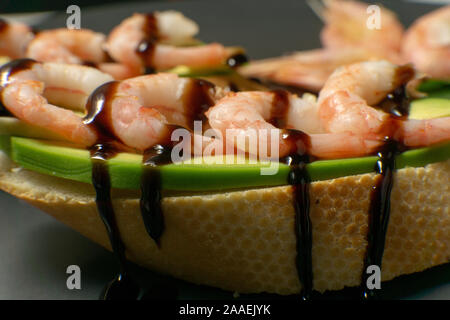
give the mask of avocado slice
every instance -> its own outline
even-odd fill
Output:
[[[430,97],[419,99],[412,101],[408,117],[411,119],[429,119],[443,117],[450,117],[450,95],[448,99]]]
[[[257,187],[286,185],[289,169],[287,165],[280,163],[277,173],[273,175],[261,175],[261,168],[268,167],[270,163],[218,164],[198,164],[186,162],[181,164],[171,164],[160,167],[163,189],[186,191],[202,191]],[[18,164],[27,169],[63,178],[87,183],[91,183],[91,175],[92,165],[89,152],[68,144],[35,139],[16,137],[10,137],[11,158]],[[369,157],[317,161],[306,165],[312,181],[323,180],[364,173],[373,172],[377,157]],[[120,153],[113,159],[108,160],[112,186],[116,188],[129,189],[139,189],[142,170],[142,156],[137,154]],[[402,168],[407,166],[418,167],[435,162],[443,161],[450,158],[450,142],[435,146],[407,151],[397,157],[397,168]]]

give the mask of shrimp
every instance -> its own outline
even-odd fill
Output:
[[[111,113],[111,133],[128,146],[143,151],[156,144],[166,142],[176,125],[192,129],[193,123],[201,103],[191,96],[201,82],[192,78],[181,78],[174,74],[166,73],[151,74],[121,81],[116,87],[109,103],[105,105],[109,110],[104,111]],[[202,89],[203,93],[215,100],[215,93],[214,88],[207,85]]]
[[[441,78],[450,78],[450,5],[434,11],[416,20],[411,27],[407,29],[405,36],[402,43],[402,52],[406,60],[414,64],[416,68],[432,77]]]
[[[336,68],[345,65],[365,61],[385,59],[395,63],[402,63],[403,59],[401,55],[400,48],[403,32],[403,28],[396,18],[394,14],[385,8],[381,8],[381,30],[370,29],[365,25],[369,16],[366,11],[368,5],[355,1],[327,0],[319,9],[319,15],[325,20],[325,25],[321,32],[322,48],[312,50],[296,52],[284,56],[256,61],[252,61],[247,65],[242,67],[237,71],[245,76],[257,78],[283,84],[290,85],[315,92],[319,92],[328,78]],[[321,1],[318,0],[311,0],[310,3],[314,9]]]
[[[110,76],[95,69],[83,66],[54,63],[40,63],[30,59],[14,60],[3,66],[0,71],[3,76],[0,85],[1,101],[6,108],[19,119],[36,126],[45,128],[64,137],[68,141],[85,146],[91,146],[98,139],[95,131],[84,123],[82,117],[70,110],[65,109],[57,105],[74,107],[80,110],[84,110],[85,104],[90,93],[101,84],[113,80]]]
[[[354,48],[359,49],[363,48],[369,53],[381,59],[385,59],[396,63],[400,62],[400,48],[404,30],[402,25],[392,11],[378,5],[380,9],[379,15],[376,16],[380,18],[379,26],[369,27],[370,11],[368,11],[368,4],[356,1],[344,0],[326,0],[323,14],[325,25],[321,32],[321,41],[323,46],[334,51],[342,49]],[[376,19],[374,19],[373,23],[377,23]]]
[[[279,92],[248,92],[230,93],[219,101],[206,114],[212,128],[217,130],[239,149],[253,155],[258,155],[262,147],[272,150],[272,142],[277,144],[280,157],[296,152],[307,152],[319,158],[341,158],[362,156],[374,153],[384,142],[386,137],[390,137],[412,147],[425,146],[450,140],[450,117],[424,120],[406,119],[392,115],[374,107],[398,87],[407,84],[415,75],[415,71],[409,66],[398,66],[386,61],[373,61],[354,64],[338,68],[328,79],[319,94],[317,102],[285,92],[281,97]],[[307,134],[308,139],[296,139],[287,129],[295,129]],[[255,131],[257,134],[258,148],[249,147],[249,142]],[[272,139],[271,132],[276,132],[277,139]],[[295,139],[290,139],[290,134]]]
[[[103,48],[106,39],[105,35],[86,29],[79,29],[81,30],[60,28],[41,32],[36,35],[34,39],[30,42],[26,51],[26,57],[44,62],[55,62],[73,64],[84,64],[95,67],[104,72],[111,74],[114,78],[118,80],[136,76],[140,74],[140,70],[126,65],[107,61],[108,57]]]
[[[343,50],[335,51],[324,49],[316,49],[307,51],[299,52],[277,58],[272,58],[255,61],[251,61],[250,63],[239,68],[238,72],[247,77],[252,77],[271,81],[277,83],[299,87],[314,92],[319,92],[325,82],[335,69],[342,65],[369,60],[370,58],[365,50]]]
[[[354,64],[339,68],[332,74],[325,84],[319,95],[318,102],[318,113],[325,131],[332,133],[347,133],[373,141],[380,141],[387,136],[403,142],[407,146],[417,147],[430,145],[450,139],[450,117],[424,120],[417,120],[396,118],[379,109],[373,107],[399,86],[405,84],[413,78],[415,73],[411,67],[405,66],[398,66],[386,61],[373,61]]]
[[[152,14],[136,14],[126,19],[115,28],[111,32],[108,37],[106,46],[109,53],[114,59],[124,64],[137,68],[144,66],[150,67],[159,70],[163,70],[180,65],[185,65],[193,67],[201,67],[218,65],[223,63],[226,59],[228,54],[228,50],[218,43],[213,43],[205,45],[186,47],[180,47],[173,45],[185,42],[193,42],[193,37],[198,31],[197,25],[191,20],[176,12],[170,11],[164,12],[156,12]]]
[[[6,56],[13,59],[23,58],[25,53],[26,47],[33,37],[33,33],[30,27],[26,25],[21,23],[13,22],[9,23],[1,19],[0,20],[0,56]]]
[[[329,134],[323,130],[318,113],[317,103],[305,98],[300,98],[296,95],[285,92],[281,94],[281,106],[280,102],[280,92],[254,92],[229,93],[206,112],[211,127],[221,133],[227,144],[234,144],[236,148],[253,156],[262,157],[261,150],[267,150],[269,158],[274,158],[276,154],[281,157],[297,152],[307,152],[319,158],[337,158],[359,156],[373,150],[379,143],[348,133]],[[306,142],[286,139],[290,131],[285,129],[294,129],[305,133],[309,136]],[[250,146],[251,136],[256,137],[256,146]]]

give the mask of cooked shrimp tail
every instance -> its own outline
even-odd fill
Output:
[[[70,110],[65,109],[60,106],[69,106],[82,110],[89,95],[96,87],[105,82],[112,80],[111,77],[95,69],[82,66],[51,63],[40,63],[30,60],[16,60],[1,67],[2,80],[0,97],[3,104],[11,113],[19,119],[36,126],[45,128],[63,137],[69,141],[85,146],[89,146],[96,142],[97,136],[96,132],[83,123],[82,117]]]

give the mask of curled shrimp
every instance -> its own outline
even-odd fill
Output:
[[[109,53],[114,59],[118,61],[136,68],[145,66],[160,70],[168,69],[180,65],[185,65],[193,67],[201,67],[218,65],[223,63],[228,55],[228,51],[221,45],[217,43],[186,47],[175,46],[184,42],[188,43],[194,41],[192,37],[198,32],[198,27],[193,21],[174,11],[166,11],[164,12],[156,12],[152,14],[135,14],[125,20],[112,30],[108,37],[106,46]]]
[[[121,81],[114,90],[109,104],[104,105],[112,120],[110,126],[111,134],[118,138],[126,145],[141,151],[145,150],[159,143],[166,143],[175,126],[179,126],[192,129],[194,120],[200,110],[202,102],[195,93],[201,83],[197,80],[192,78],[182,78],[170,73],[157,73],[159,74],[146,75]],[[201,89],[203,94],[215,100],[215,89],[206,85]]]
[[[390,93],[399,86],[406,83],[414,77],[414,70],[407,66],[398,66],[386,61],[373,61],[353,64],[339,68],[328,79],[318,97],[319,116],[326,132],[334,133],[348,133],[373,141],[381,141],[386,135],[402,142],[409,147],[426,146],[450,139],[450,117],[422,120],[402,119],[393,117],[387,113],[374,107]]]
[[[434,11],[416,20],[411,27],[407,29],[402,45],[402,51],[406,60],[412,63],[421,71],[433,77],[440,78],[450,78],[450,5]]]
[[[322,127],[318,113],[317,102],[304,98],[300,98],[296,95],[285,92],[282,96],[284,106],[279,106],[280,92],[241,92],[237,93],[230,93],[218,101],[216,105],[209,109],[206,114],[212,128],[219,131],[227,144],[234,144],[236,148],[253,156],[264,156],[263,149],[272,159],[275,155],[272,151],[277,152],[280,158],[295,152],[307,152],[319,158],[340,158],[364,155],[368,150],[373,150],[379,143],[348,133],[333,134],[325,132]],[[286,129],[294,129],[308,134],[307,142],[294,141],[286,138],[289,133]],[[250,137],[255,136],[256,146],[250,146]]]
[[[25,53],[26,47],[33,37],[33,33],[30,27],[24,24],[15,22],[7,22],[1,19],[0,20],[0,56],[6,56],[13,59],[23,58]]]
[[[83,111],[89,95],[95,88],[104,83],[113,79],[109,76],[95,69],[83,66],[54,63],[39,63],[30,59],[14,60],[3,66],[0,71],[3,76],[1,84],[1,100],[6,109],[19,119],[36,126],[45,128],[57,134],[71,142],[86,146],[94,144],[97,138],[96,131],[84,124],[82,117],[70,110],[65,109],[59,106],[75,108]]]
[[[104,44],[106,39],[105,35],[86,29],[71,29],[61,28],[39,32],[29,44],[25,54],[29,58],[44,62],[55,62],[73,64],[85,64],[96,67],[102,71],[111,74],[114,78],[118,80],[140,75],[140,70],[131,67],[127,65],[108,61],[108,57],[104,49]]]

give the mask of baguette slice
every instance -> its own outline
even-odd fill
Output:
[[[266,292],[286,295],[300,292],[301,288],[295,267],[296,245],[294,230],[294,213],[290,186],[285,186],[211,194],[165,196],[162,201],[166,225],[159,249],[147,234],[140,213],[138,193],[113,189],[113,202],[120,232],[127,250],[128,259],[147,268],[198,284],[204,284],[242,293],[255,293]],[[450,261],[450,160],[417,168],[406,168],[396,171],[391,200],[391,212],[382,267],[382,281],[389,280],[397,276],[421,271]],[[371,173],[312,183],[310,191],[313,244],[313,287],[320,292],[360,285],[364,257],[367,245],[368,213],[371,189],[375,182],[375,173]],[[0,188],[42,210],[99,244],[111,250],[105,228],[97,212],[93,186],[41,174],[16,167],[5,154],[0,152]]]

